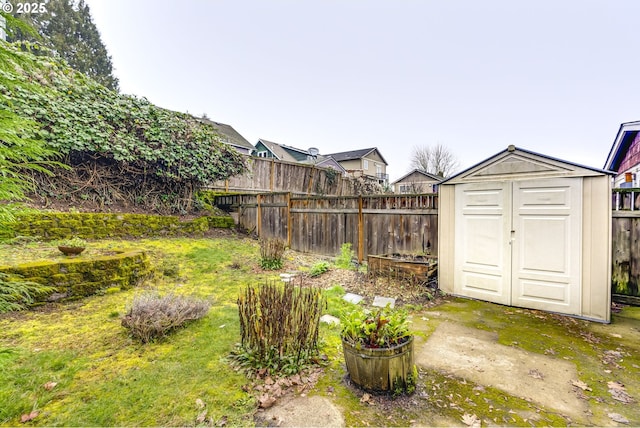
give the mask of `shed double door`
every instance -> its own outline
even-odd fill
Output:
[[[581,284],[582,180],[578,178],[555,178],[531,180],[469,183],[456,185],[456,213],[454,294],[502,304],[572,314],[580,314]]]

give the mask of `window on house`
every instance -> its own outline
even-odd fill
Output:
[[[369,168],[368,160],[364,159],[363,162],[363,168],[364,170],[368,170]]]
[[[409,193],[409,186],[407,185],[402,185],[402,183],[399,187],[399,189],[400,193],[405,194],[405,193]]]
[[[257,154],[258,157],[266,158],[267,157],[267,153],[269,152],[265,151],[259,151]]]

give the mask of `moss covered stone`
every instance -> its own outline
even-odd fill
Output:
[[[59,262],[41,261],[12,266],[0,266],[0,271],[13,275],[19,275],[23,278],[56,288],[56,292],[47,299],[52,300],[72,300],[87,296],[112,288],[126,289],[137,285],[151,277],[153,273],[148,256],[144,251],[136,250],[132,250],[112,255],[89,259],[81,258],[61,261]]]
[[[24,212],[17,216],[17,221],[8,226],[4,227],[0,230],[0,237],[10,238],[17,236],[34,236],[49,240],[65,239],[77,236],[86,239],[100,239],[108,237],[129,237],[178,236],[188,234],[200,234],[216,228],[232,228],[235,224],[233,219],[229,216],[204,216],[188,221],[182,221],[176,216],[165,216],[138,214],[76,213]]]

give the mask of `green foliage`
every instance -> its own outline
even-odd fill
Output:
[[[232,357],[244,368],[254,370],[265,369],[270,373],[295,374],[318,359],[318,338],[320,318],[326,303],[320,289],[313,287],[308,288],[296,287],[289,282],[284,285],[268,282],[260,286],[248,286],[237,300],[240,319],[241,344]]]
[[[37,124],[31,120],[22,117],[7,109],[0,109],[0,200],[13,201],[25,199],[27,191],[34,189],[34,183],[23,173],[28,170],[48,173],[47,166],[53,164],[48,160],[54,156],[55,152],[46,146],[44,141],[39,138]],[[13,220],[12,211],[8,205],[0,204],[0,222]]]
[[[42,285],[38,283],[16,279],[10,279],[8,275],[4,273],[0,273],[0,313],[22,310],[35,302],[37,298],[47,295],[55,291],[55,288]]]
[[[121,321],[123,327],[127,328],[133,337],[147,343],[163,337],[172,331],[190,322],[205,317],[210,307],[210,303],[206,301],[172,294],[163,296],[153,293],[147,293],[134,298],[131,307]]]
[[[243,172],[245,168],[241,155],[228,145],[222,143],[214,128],[189,115],[158,108],[145,99],[117,94],[82,74],[69,68],[64,61],[47,56],[37,56],[5,43],[0,43],[0,110],[9,126],[0,126],[4,135],[12,136],[12,144],[25,139],[29,141],[44,141],[49,150],[53,149],[63,155],[64,162],[74,167],[77,185],[64,190],[59,187],[51,190],[51,195],[72,194],[82,187],[82,193],[88,198],[97,193],[103,202],[124,193],[133,195],[132,200],[147,200],[152,190],[160,202],[175,200],[182,206],[190,204],[196,191],[211,182]],[[56,170],[56,179],[69,181],[72,177],[65,177]],[[117,185],[117,189],[105,196],[105,190]],[[94,173],[97,167],[102,168],[99,174]],[[41,158],[45,158],[48,153],[40,153]]]
[[[85,4],[84,0],[77,1],[67,0],[48,0],[44,12],[25,14],[18,14],[15,9],[13,18],[7,22],[9,41],[36,41],[43,44],[69,63],[71,67],[94,79],[101,84],[113,90],[118,91],[118,79],[113,76],[113,69],[110,57],[91,16],[89,6]]]
[[[360,307],[346,313],[341,318],[341,322],[342,326],[341,337],[354,346],[361,346],[369,348],[385,348],[395,346],[406,342],[412,334],[409,329],[408,312],[401,309],[393,309],[388,305],[384,308],[380,308],[373,312],[366,311]]]
[[[67,247],[84,248],[87,246],[87,241],[83,239],[76,236],[69,239],[63,240],[58,242],[58,245]]]
[[[354,266],[352,262],[355,256],[351,243],[342,243],[340,254],[336,257],[335,264],[338,267],[344,269],[352,269]]]
[[[329,263],[324,261],[321,261],[312,266],[309,272],[309,276],[314,277],[320,276],[322,274],[328,271],[329,269]]]
[[[260,252],[261,256],[260,263],[261,267],[266,270],[280,270],[283,266],[283,256],[286,247],[284,241],[275,238],[273,239],[264,239],[260,240]]]

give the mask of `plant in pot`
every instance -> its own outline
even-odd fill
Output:
[[[387,307],[369,311],[359,307],[350,312],[343,315],[341,321],[342,328],[341,335],[345,361],[350,378],[355,384],[368,391],[377,392],[410,393],[415,390],[416,372],[413,355],[413,335],[409,328],[408,312],[404,310]]]
[[[64,240],[59,242],[58,248],[63,254],[68,255],[76,255],[82,253],[85,249],[87,245],[87,241],[78,237],[72,237],[74,238]]]

